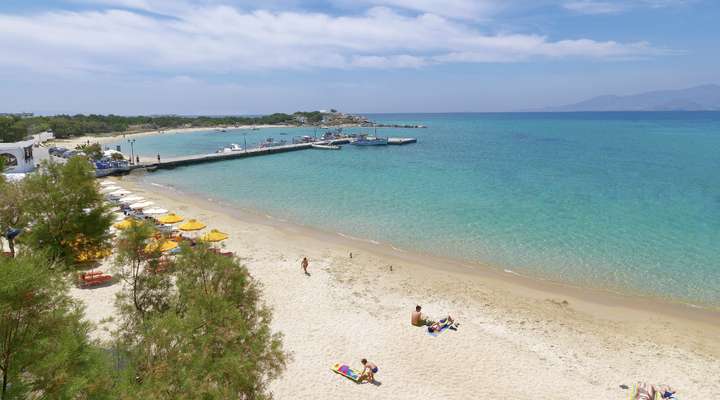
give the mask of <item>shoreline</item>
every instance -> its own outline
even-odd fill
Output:
[[[234,130],[247,130],[276,128],[289,129],[306,128],[310,129],[314,128],[323,129],[350,128],[372,128],[358,124],[344,124],[328,126],[303,126],[283,124],[273,125],[266,124],[264,125],[245,125],[237,127],[229,127],[225,128],[215,127],[206,127],[176,128],[164,130],[152,130],[129,132],[115,132],[104,135],[93,134],[60,139],[53,139],[47,142],[53,145],[62,145],[74,148],[75,146],[87,143],[86,142],[104,144],[117,141],[119,139],[124,139],[153,136],[183,134],[207,131],[213,131],[217,129]],[[383,126],[386,128],[397,128],[393,126]]]
[[[245,126],[229,128],[207,127],[177,128],[162,130],[152,130],[132,132],[121,132],[111,133],[107,135],[98,135],[96,134],[59,139],[54,139],[48,142],[53,145],[62,145],[73,148],[78,145],[88,143],[86,142],[104,144],[117,141],[119,139],[124,139],[153,136],[182,134],[206,131],[211,131],[217,129],[243,130],[275,128],[285,128],[283,129],[298,128],[294,125],[248,125]]]
[[[626,304],[595,304],[559,291],[547,291],[519,284],[516,278],[497,273],[470,273],[465,267],[427,257],[397,252],[387,245],[359,241],[297,225],[148,183],[140,173],[110,180],[186,218],[195,218],[230,235],[222,247],[235,253],[261,287],[263,299],[273,310],[272,330],[283,335],[284,348],[293,354],[285,373],[269,386],[276,399],[312,396],[364,399],[370,397],[397,400],[437,397],[458,399],[475,398],[480,387],[485,397],[521,399],[576,399],[579,392],[587,399],[626,399],[627,391],[619,387],[641,381],[671,384],[683,399],[711,398],[720,382],[720,325],[717,321],[666,315],[659,310],[629,309]],[[90,321],[101,322],[115,314],[113,299],[121,284],[90,290],[74,290],[73,295],[87,303],[86,315]],[[379,385],[357,385],[331,372],[328,367],[340,361],[357,367],[362,356],[380,365]],[[410,311],[418,304],[432,317],[450,314],[462,324],[458,329],[433,337],[409,324]],[[305,256],[310,259],[309,276],[302,275],[299,261]],[[98,339],[107,338],[112,322],[96,330]]]
[[[380,242],[370,239],[352,236],[342,232],[334,232],[285,220],[268,214],[260,210],[245,209],[224,201],[205,198],[201,194],[188,192],[175,188],[144,181],[144,177],[130,175],[132,182],[149,191],[155,191],[166,196],[179,195],[190,197],[194,203],[201,203],[202,207],[225,213],[249,223],[257,223],[288,230],[299,231],[318,240],[324,241],[349,248],[356,248],[393,260],[397,263],[409,263],[440,272],[450,272],[485,279],[490,279],[516,293],[527,295],[531,292],[540,297],[555,296],[572,298],[576,304],[582,304],[584,309],[589,310],[595,307],[611,308],[620,307],[629,310],[654,313],[673,318],[711,324],[720,322],[720,307],[694,304],[680,300],[647,295],[630,294],[599,287],[584,286],[518,273],[502,266],[468,260],[457,259],[420,251],[402,249],[389,242]]]

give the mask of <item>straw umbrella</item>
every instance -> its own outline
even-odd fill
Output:
[[[205,224],[195,219],[190,219],[189,221],[179,226],[178,228],[183,231],[195,231],[200,230],[205,228],[206,226]]]
[[[186,232],[198,231],[205,228],[206,226],[205,224],[201,222],[194,219],[190,219],[190,220],[182,224],[177,228],[180,230]]]
[[[163,253],[175,249],[180,245],[176,242],[171,240],[153,240],[145,246],[145,251],[149,253],[157,251]]]
[[[124,230],[129,228],[134,225],[138,223],[137,222],[136,220],[131,218],[127,218],[113,225],[116,229]]]
[[[211,231],[201,236],[200,240],[208,242],[219,242],[225,240],[229,238],[229,235],[220,231],[216,229],[212,229]]]
[[[170,213],[166,215],[158,218],[157,219],[158,221],[163,224],[173,224],[181,222],[185,219],[184,218],[174,213]]]

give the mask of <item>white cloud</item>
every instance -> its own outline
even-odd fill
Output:
[[[354,68],[416,68],[439,63],[457,63],[515,62],[536,58],[556,59],[570,57],[586,57],[600,59],[630,58],[663,54],[664,50],[655,48],[646,42],[630,43],[584,39],[551,40],[543,36],[528,34],[488,34],[457,20],[430,13],[403,15],[390,8],[376,7],[358,15],[336,16],[320,13],[298,12],[245,11],[229,6],[206,5],[172,9],[171,18],[154,16],[131,10],[112,10],[73,12],[49,12],[33,15],[0,15],[0,65],[20,66],[40,70],[123,73],[156,72],[189,75],[196,73],[229,73],[240,70],[269,69]],[[157,11],[168,2],[163,0],[94,0]]]
[[[625,4],[602,1],[583,0],[581,1],[573,1],[565,3],[563,7],[571,11],[583,14],[612,14],[624,11],[626,8]]]
[[[567,1],[562,4],[563,8],[579,14],[595,15],[600,14],[615,14],[643,7],[646,8],[662,8],[680,6],[688,4],[694,0],[575,0],[571,1]]]

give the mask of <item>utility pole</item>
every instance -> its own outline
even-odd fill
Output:
[[[135,139],[131,139],[127,142],[130,143],[131,147],[131,156],[130,163],[132,166],[135,162],[134,153],[134,142],[137,140]]]

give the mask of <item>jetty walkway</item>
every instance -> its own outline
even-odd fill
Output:
[[[352,139],[348,138],[338,139],[308,143],[300,143],[258,148],[246,149],[235,151],[217,153],[161,158],[160,162],[135,164],[129,166],[129,171],[137,169],[155,170],[158,169],[170,169],[183,166],[234,159],[252,157],[303,150],[312,149],[312,144],[333,145],[350,144]],[[417,138],[388,138],[388,145],[403,145],[417,142]]]

